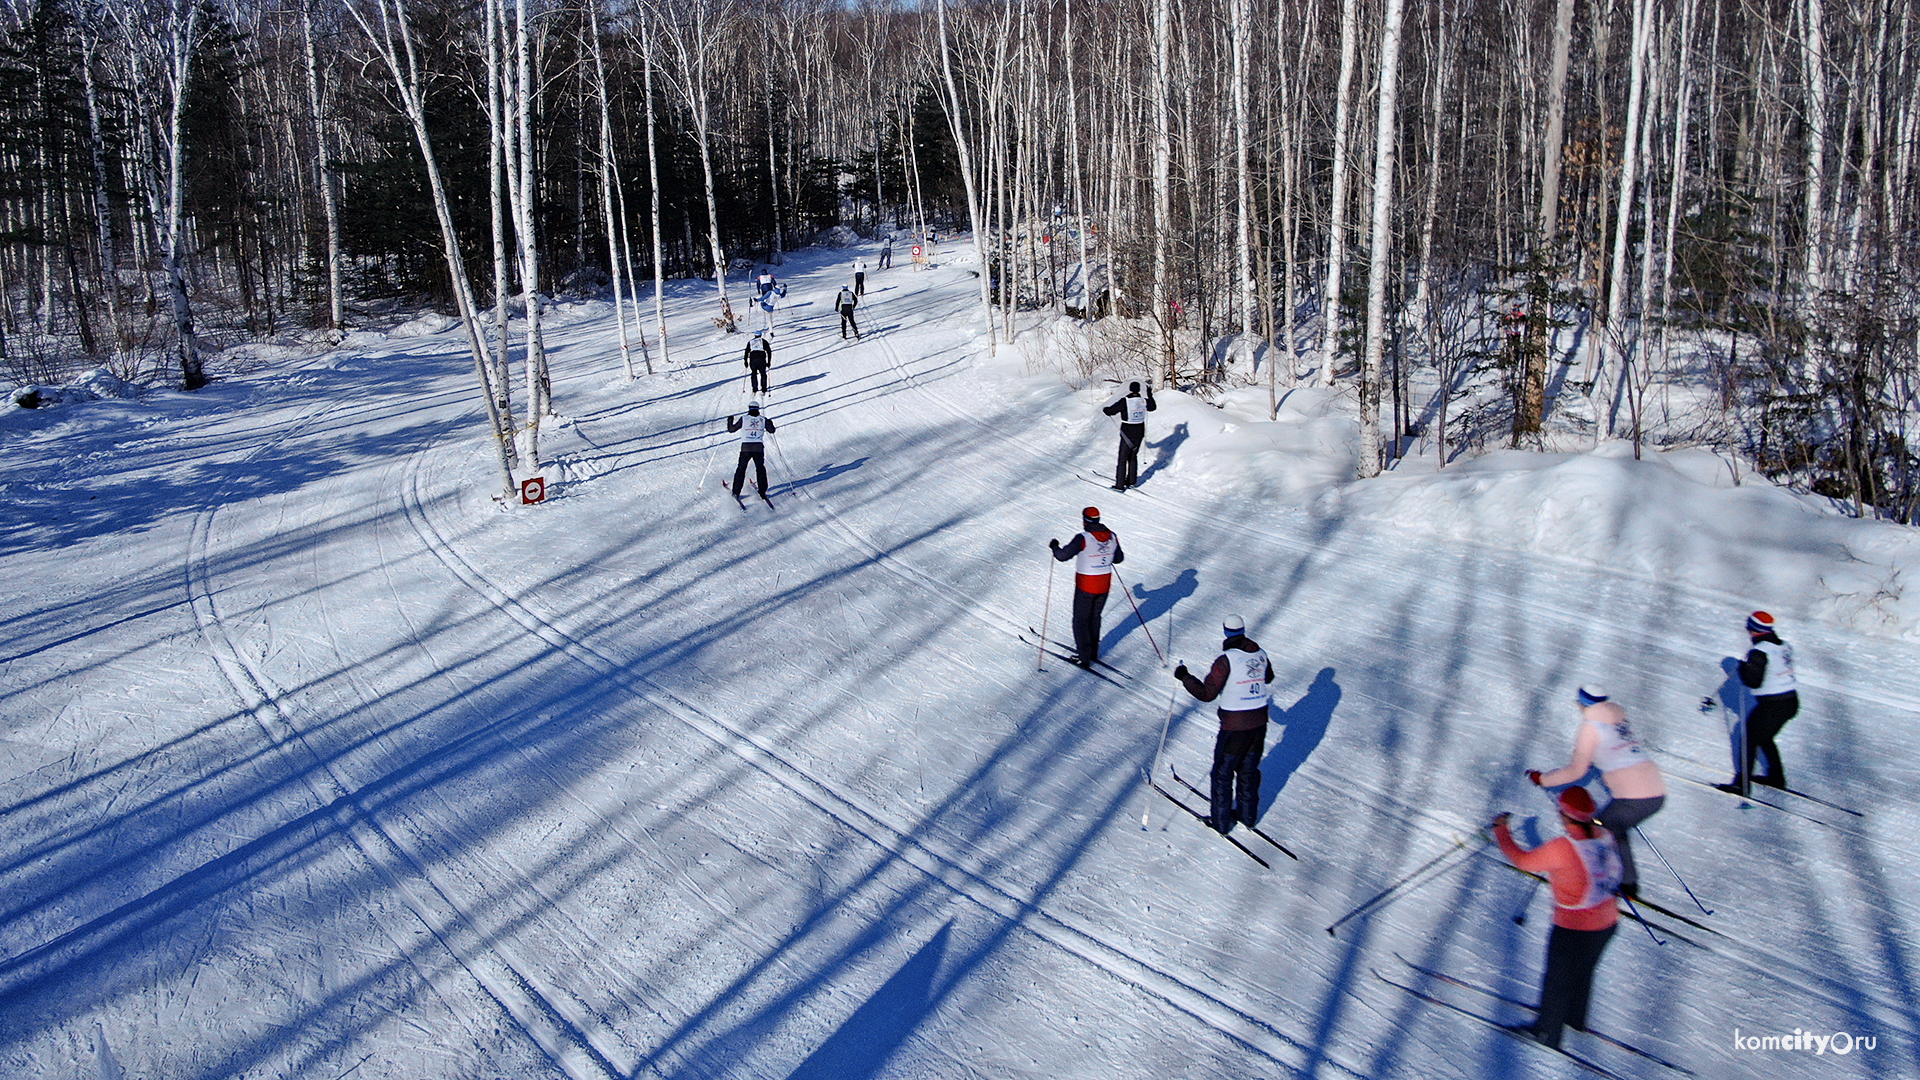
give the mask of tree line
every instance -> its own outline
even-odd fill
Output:
[[[299,326],[341,329],[382,301],[428,299],[462,316],[507,484],[537,450],[548,385],[537,298],[558,288],[612,289],[630,373],[670,355],[658,286],[668,276],[711,280],[716,323],[731,328],[728,266],[770,261],[829,227],[970,230],[981,261],[981,317],[1000,341],[1024,307],[1104,320],[1156,381],[1201,385],[1259,361],[1270,391],[1299,379],[1358,389],[1364,476],[1385,467],[1415,429],[1437,437],[1442,459],[1473,438],[1534,445],[1553,402],[1576,402],[1595,434],[1713,442],[1742,452],[1764,470],[1875,515],[1914,519],[1920,468],[1907,436],[1920,360],[1919,0],[929,0],[665,0],[600,5],[599,0],[38,0],[10,8],[0,31],[0,353],[16,380],[52,380],[82,362],[203,382],[206,349]],[[1675,388],[1706,385],[1712,400],[1677,411]]]

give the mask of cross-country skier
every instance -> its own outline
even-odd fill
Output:
[[[1077,655],[1074,662],[1087,669],[1099,656],[1101,616],[1111,588],[1113,566],[1124,561],[1124,555],[1116,534],[1101,522],[1099,509],[1090,506],[1083,509],[1081,531],[1064,545],[1055,538],[1048,542],[1056,561],[1076,560],[1076,583],[1072,621]]]
[[[1104,409],[1104,414],[1120,417],[1120,430],[1114,489],[1123,491],[1137,484],[1139,451],[1144,439],[1146,427],[1146,414],[1158,408],[1149,387],[1142,398],[1142,384],[1136,381],[1129,384],[1129,392]]]
[[[743,362],[748,370],[750,393],[769,393],[768,375],[772,356],[772,347],[763,330],[756,330],[745,346],[743,354]]]
[[[1565,1025],[1585,1030],[1593,973],[1618,924],[1618,904],[1614,894],[1620,877],[1619,855],[1611,834],[1594,821],[1594,802],[1584,787],[1573,786],[1560,793],[1558,801],[1565,834],[1530,850],[1518,846],[1509,830],[1509,813],[1500,813],[1493,822],[1494,838],[1511,863],[1522,870],[1546,875],[1555,902],[1554,921],[1550,934],[1537,1022],[1513,1029],[1558,1049]]]
[[[1798,710],[1797,683],[1793,672],[1793,649],[1779,637],[1774,617],[1764,611],[1754,611],[1745,622],[1752,646],[1745,659],[1737,665],[1741,682],[1753,692],[1755,703],[1745,720],[1745,749],[1742,769],[1729,784],[1717,785],[1720,789],[1746,796],[1754,782],[1778,788],[1786,787],[1783,766],[1775,738]],[[1764,756],[1768,773],[1762,777],[1753,777],[1756,754]],[[1713,699],[1709,698],[1702,705],[1711,707]]]
[[[765,333],[771,334],[774,328],[773,314],[779,299],[786,295],[786,286],[776,280],[770,268],[766,268],[756,277],[756,285],[758,290],[757,303],[763,315]]]
[[[850,284],[842,287],[837,296],[836,303],[841,319],[841,336],[844,341],[850,328],[856,341],[860,339],[860,333],[854,318],[854,311],[858,304],[858,297]]]
[[[853,288],[856,295],[864,297],[864,281],[867,270],[867,264],[863,258],[857,257],[852,260]]]
[[[740,495],[749,461],[756,468],[756,488],[761,498],[767,499],[767,473],[764,461],[764,437],[776,431],[772,419],[762,415],[758,400],[750,402],[745,416],[729,416],[727,422],[729,432],[743,432],[738,461],[731,489],[736,498]]]
[[[1243,619],[1236,615],[1224,619],[1222,648],[1204,680],[1194,677],[1183,663],[1173,674],[1193,697],[1203,702],[1216,701],[1220,728],[1216,738],[1211,776],[1211,826],[1225,835],[1237,820],[1251,827],[1257,823],[1259,810],[1260,770],[1268,721],[1273,674],[1268,655],[1246,635]]]
[[[1632,730],[1623,707],[1611,700],[1607,692],[1591,684],[1579,687],[1576,697],[1582,717],[1569,764],[1551,771],[1529,770],[1527,776],[1537,785],[1551,789],[1582,783],[1591,768],[1597,768],[1612,799],[1595,818],[1616,838],[1623,869],[1620,891],[1630,897],[1637,896],[1638,879],[1630,842],[1630,831],[1662,809],[1667,792],[1663,777]]]
[[[890,268],[893,250],[893,236],[890,234],[885,237],[882,249],[877,260],[877,269]]]

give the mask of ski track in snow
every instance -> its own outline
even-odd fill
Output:
[[[147,745],[92,813],[177,813],[149,865],[120,855],[59,890],[105,897],[99,910],[25,896],[9,906],[0,992],[41,991],[114,964],[111,948],[198,909],[215,913],[204,941],[179,945],[193,980],[100,999],[160,1003],[137,1039],[76,1012],[73,1030],[0,1025],[0,1063],[126,1061],[129,1075],[201,1075],[220,1030],[172,1032],[210,952],[231,968],[240,924],[270,925],[252,906],[263,866],[321,887],[353,881],[382,940],[311,944],[332,957],[311,968],[290,948],[267,978],[351,1012],[375,1006],[371,986],[417,983],[450,1019],[438,1032],[356,1023],[274,1036],[268,1008],[217,1057],[282,1073],[415,1076],[520,1068],[569,1076],[1567,1076],[1568,1064],[1381,987],[1366,975],[1389,951],[1527,997],[1537,976],[1545,911],[1520,928],[1504,920],[1526,889],[1484,852],[1463,854],[1329,939],[1322,928],[1504,807],[1544,809],[1512,763],[1557,764],[1572,731],[1561,685],[1606,671],[1673,768],[1709,779],[1725,743],[1684,710],[1705,691],[1731,602],[1699,589],[1494,548],[1396,538],[1386,526],[1243,503],[1143,460],[1147,489],[1090,496],[1074,472],[1112,453],[1108,418],[1049,424],[978,371],[976,282],[948,269],[872,277],[864,339],[838,346],[825,306],[783,306],[768,458],[777,511],[751,500],[742,515],[704,487],[736,445],[716,425],[746,399],[733,340],[681,329],[673,366],[627,390],[604,320],[554,326],[556,398],[581,412],[550,432],[550,457],[595,467],[547,507],[501,515],[475,487],[482,459],[457,345],[421,338],[390,351],[450,355],[449,371],[405,389],[350,382],[349,396],[306,405],[239,460],[262,471],[348,436],[368,442],[365,460],[273,500],[226,481],[202,492],[181,562],[191,617],[257,739],[242,762],[263,774],[261,808],[216,855],[190,802],[193,771],[241,767]],[[1725,1050],[1732,1030],[1845,1029],[1881,1036],[1885,1050],[1820,1063],[1835,1075],[1916,1075],[1911,929],[1912,765],[1873,748],[1912,741],[1920,687],[1910,648],[1811,625],[1796,633],[1808,703],[1787,736],[1797,779],[1868,813],[1827,827],[1676,783],[1651,834],[1719,913],[1706,933],[1659,948],[1626,922],[1601,967],[1596,1024],[1709,1075],[1748,1075],[1759,1060]],[[1160,626],[1179,608],[1167,660],[1204,655],[1223,611],[1243,610],[1278,668],[1265,827],[1302,856],[1266,872],[1145,791],[1138,779],[1174,700],[1168,758],[1205,763],[1211,714],[1176,694],[1126,606],[1107,608],[1107,653],[1137,679],[1120,687],[1039,671],[1018,635],[1039,619],[1045,546],[1095,500],[1126,544],[1125,581]],[[16,878],[105,836],[64,826],[6,850]],[[835,255],[797,260],[794,286],[827,293],[840,263]],[[1657,1065],[1581,1046],[1623,1076],[1664,1075]],[[1644,848],[1642,876],[1664,903],[1680,894]],[[1053,584],[1051,637],[1063,633],[1071,576]],[[190,790],[147,798],[155,778],[183,767]],[[27,916],[68,928],[19,949]],[[115,893],[122,869],[172,876]],[[1141,798],[1159,821],[1133,826]],[[701,318],[684,291],[681,326]]]

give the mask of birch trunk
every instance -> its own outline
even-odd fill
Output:
[[[1338,345],[1342,278],[1345,246],[1350,98],[1357,48],[1358,0],[1341,0],[1340,63],[1336,89],[1335,118],[1332,146],[1331,202],[1328,235],[1328,257],[1322,294],[1322,333],[1318,382],[1322,386],[1332,386]]]
[[[1379,424],[1379,396],[1386,332],[1386,292],[1390,275],[1392,202],[1397,131],[1397,77],[1405,0],[1387,0],[1382,26],[1372,210],[1365,356],[1360,389],[1360,406],[1362,435],[1358,467],[1361,478],[1378,475],[1383,461]]]
[[[955,140],[967,201],[971,229],[981,272],[979,280],[981,302],[989,333],[989,356],[997,352],[997,332],[987,271],[988,263],[981,203],[971,157],[961,101],[953,74],[945,14],[946,0],[935,0],[939,48],[951,130]]]

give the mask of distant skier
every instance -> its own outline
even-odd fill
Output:
[[[854,318],[854,311],[858,304],[858,297],[851,285],[844,285],[837,295],[836,303],[841,319],[841,336],[844,341],[850,328],[856,341],[860,339],[860,333]]]
[[[763,270],[756,279],[756,285],[758,289],[757,303],[763,315],[764,331],[770,335],[774,328],[774,313],[779,299],[786,295],[786,286],[776,280],[770,268]]]
[[[1158,410],[1149,386],[1142,398],[1142,384],[1136,381],[1129,384],[1129,392],[1104,409],[1104,414],[1120,417],[1120,431],[1114,490],[1123,491],[1138,484],[1138,459],[1146,428],[1146,413]]]
[[[745,416],[729,416],[727,422],[729,432],[743,432],[737,465],[731,489],[736,498],[740,495],[749,461],[755,466],[757,492],[763,500],[767,498],[768,479],[764,459],[764,446],[765,436],[775,431],[775,425],[771,419],[762,415],[758,400],[750,402]]]
[[[1072,621],[1077,655],[1073,662],[1088,669],[1099,656],[1101,618],[1111,587],[1113,566],[1124,561],[1124,555],[1116,534],[1101,522],[1099,509],[1090,506],[1083,509],[1081,531],[1064,545],[1052,538],[1048,543],[1056,561],[1076,560],[1076,580]]]
[[[863,258],[857,257],[852,261],[853,289],[857,296],[864,296],[864,282],[867,270],[867,264]]]
[[[1637,896],[1638,879],[1630,842],[1630,831],[1662,809],[1667,792],[1663,777],[1630,727],[1625,711],[1604,691],[1590,684],[1578,689],[1576,698],[1583,714],[1569,764],[1551,771],[1529,770],[1527,776],[1537,785],[1551,789],[1582,783],[1591,768],[1598,768],[1611,799],[1595,819],[1613,835],[1618,846],[1623,870],[1620,891],[1630,897]]]
[[[1511,835],[1508,813],[1500,813],[1493,822],[1494,838],[1512,864],[1522,870],[1546,875],[1554,898],[1554,923],[1550,933],[1537,1022],[1512,1029],[1558,1050],[1565,1025],[1585,1030],[1594,971],[1618,924],[1618,905],[1615,894],[1621,872],[1618,851],[1611,834],[1594,821],[1594,802],[1585,787],[1569,787],[1557,798],[1565,834],[1530,850],[1519,847]]]
[[[1788,721],[1797,714],[1799,704],[1793,666],[1793,649],[1779,637],[1774,617],[1764,611],[1754,611],[1745,622],[1752,647],[1737,669],[1742,683],[1753,693],[1755,703],[1745,719],[1743,766],[1729,784],[1716,785],[1719,789],[1746,796],[1755,782],[1778,788],[1786,788],[1782,761],[1775,740]],[[1753,775],[1756,754],[1765,756],[1766,775],[1757,778]],[[1703,708],[1712,708],[1713,698],[1704,700]]]
[[[770,267],[761,269],[756,278],[757,296],[763,300],[781,287]]]
[[[876,269],[890,268],[893,250],[893,236],[890,234],[885,237],[882,249],[879,255]]]
[[[772,357],[772,347],[763,330],[756,330],[745,346],[743,361],[748,371],[750,393],[769,393],[768,375]]]
[[[1236,615],[1223,620],[1221,649],[1204,680],[1194,677],[1183,663],[1173,673],[1191,695],[1202,702],[1216,701],[1220,728],[1216,738],[1211,776],[1211,826],[1225,835],[1237,820],[1251,827],[1258,821],[1262,759],[1268,722],[1273,674],[1268,654],[1246,635],[1243,619]]]

